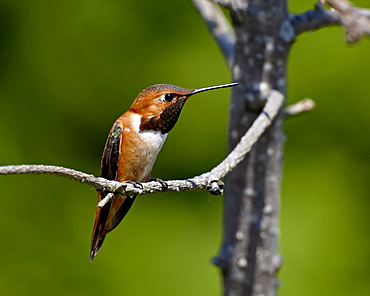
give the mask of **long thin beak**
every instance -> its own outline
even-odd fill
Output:
[[[231,87],[238,85],[240,83],[231,83],[227,84],[219,85],[207,87],[195,89],[189,94],[191,95],[196,94],[202,92],[211,90],[215,89]]]

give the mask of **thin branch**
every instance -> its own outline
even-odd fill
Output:
[[[341,18],[341,22],[347,33],[347,42],[355,42],[359,40],[362,35],[370,35],[370,10],[364,10],[366,9],[359,10],[356,8],[349,2],[345,0],[327,0],[327,2],[331,7],[337,11]]]
[[[226,18],[224,14],[218,5],[213,2],[209,0],[192,0],[193,4],[197,8],[203,19],[205,21],[210,32],[215,39],[228,63],[229,67],[233,66],[234,59],[235,37],[234,32],[229,22]]]
[[[299,115],[313,110],[316,106],[316,102],[309,98],[304,98],[306,99],[301,100],[294,104],[290,105],[285,108],[285,114],[287,117]]]
[[[335,9],[326,10],[323,3],[321,2],[316,3],[314,10],[310,10],[302,14],[290,14],[290,20],[294,28],[295,36],[297,36],[304,32],[309,31],[316,30],[326,26],[343,25],[347,32],[347,41],[352,42],[357,41],[363,33],[369,35],[370,27],[370,9],[357,8],[353,7],[349,2],[342,0],[328,0],[327,3]]]
[[[181,191],[200,190],[206,189],[213,194],[222,194],[223,183],[218,180],[222,178],[236,166],[242,160],[266,129],[270,125],[282,106],[284,98],[280,92],[272,90],[268,98],[264,108],[251,127],[242,138],[240,142],[230,154],[217,166],[209,172],[203,174],[186,180],[174,180],[166,181],[168,187],[165,192]],[[141,189],[129,182],[122,182],[112,181],[71,169],[57,166],[45,165],[10,165],[8,166],[0,166],[0,175],[21,174],[46,174],[59,176],[71,179],[95,187],[97,190],[109,192],[116,194],[133,194],[137,195],[162,192],[162,183],[154,181],[143,183]]]
[[[326,10],[321,2],[319,2],[314,5],[314,10],[309,10],[302,14],[290,14],[290,18],[294,29],[295,35],[297,36],[303,33],[303,32],[317,30],[325,26],[340,25],[341,23],[340,17],[338,13],[334,10]]]
[[[284,95],[278,91],[274,90],[271,90],[269,95],[268,95],[266,103],[262,111],[250,128],[241,139],[237,146],[234,149],[218,166],[211,170],[210,175],[218,178],[222,178],[229,172],[239,163],[243,160],[246,154],[248,153],[259,138],[271,123],[276,116],[282,105],[284,100]]]
[[[19,174],[45,174],[59,176],[74,180],[94,187],[99,191],[106,191],[118,193],[122,193],[126,192],[124,187],[128,186],[127,187],[127,192],[139,194],[136,192],[130,191],[136,188],[130,183],[127,184],[114,181],[107,180],[103,178],[94,176],[80,171],[63,167],[50,165],[10,165],[8,166],[0,166],[0,175]]]

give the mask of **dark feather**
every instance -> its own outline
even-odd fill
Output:
[[[101,177],[111,180],[117,180],[118,164],[120,152],[120,147],[122,134],[122,130],[119,125],[115,124],[107,140],[101,163]]]
[[[130,209],[132,205],[135,200],[136,196],[131,196],[129,197],[125,197],[125,199],[123,203],[117,212],[110,226],[106,231],[106,233],[110,232],[111,231],[118,226],[118,225],[126,215]]]
[[[108,137],[103,154],[102,158],[101,167],[101,176],[112,181],[117,179],[118,166],[118,162],[120,153],[120,149],[122,137],[122,130],[119,125],[115,124]],[[103,208],[97,208],[97,211],[94,225],[92,241],[91,250],[90,261],[92,261],[94,257],[100,248],[104,240],[106,233],[103,233],[105,227],[112,203],[110,200]],[[103,199],[106,195],[106,193],[102,192],[99,195],[99,201]],[[110,231],[111,230],[115,227],[111,227]],[[126,212],[127,213],[129,207]]]

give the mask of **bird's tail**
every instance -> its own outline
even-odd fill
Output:
[[[98,237],[93,239],[91,247],[90,258],[90,262],[92,262],[94,258],[100,249],[104,241],[106,235],[101,235]]]
[[[112,203],[112,199],[102,207],[96,207],[96,211],[92,236],[91,248],[90,255],[90,261],[92,262],[95,256],[101,247],[104,241],[107,232],[106,230],[106,226],[108,217],[111,210]],[[106,194],[104,192],[100,192],[98,195],[98,202],[105,198]]]
[[[108,202],[101,208],[97,207],[94,224],[91,247],[90,256],[91,263],[101,247],[104,241],[106,234],[114,229],[121,221],[125,216],[131,207],[135,199],[134,195],[131,197],[123,196],[115,196],[112,200]],[[105,198],[106,194],[100,191],[98,199],[98,202]]]

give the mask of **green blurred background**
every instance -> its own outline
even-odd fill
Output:
[[[116,118],[127,109],[139,91],[150,84],[169,83],[191,88],[230,82],[230,73],[216,45],[190,1],[136,1],[98,0],[32,1],[0,0],[0,165],[15,164],[54,164],[73,168],[98,175],[102,150],[109,130]],[[210,258],[218,253],[221,237],[222,198],[212,196],[205,192],[169,193],[139,197],[120,227],[110,234],[93,264],[89,262],[89,247],[96,202],[96,192],[87,186],[65,179],[52,176],[0,176],[0,288],[3,295],[221,295],[219,271],[210,263]],[[305,97],[311,97],[318,103],[315,112],[287,121],[281,208],[281,251],[285,264],[279,275],[281,282],[280,295],[368,295],[370,288],[369,147],[369,129],[370,43],[368,39],[351,46],[345,44],[342,28],[328,28],[299,37],[291,53],[289,64],[289,102],[293,103]],[[229,98],[229,90],[220,90],[193,97],[186,105],[179,121],[161,152],[152,175],[164,179],[187,178],[209,170],[225,156]],[[303,0],[290,3],[291,12],[300,12],[311,8],[313,1]],[[368,6],[368,0],[356,1],[358,6]]]

